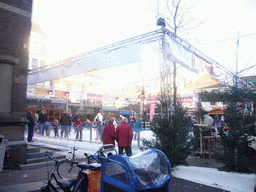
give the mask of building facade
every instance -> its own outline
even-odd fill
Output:
[[[0,43],[0,88],[1,92],[0,97],[0,135],[4,136],[5,141],[7,141],[10,148],[10,156],[13,164],[22,164],[26,163],[27,151],[27,145],[24,139],[25,124],[27,121],[25,118],[27,77],[28,71],[29,43],[31,24],[32,0],[12,1],[0,0],[0,18],[1,22]]]

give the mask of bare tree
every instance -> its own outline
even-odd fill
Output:
[[[166,7],[167,13],[169,17],[165,17],[166,21],[167,27],[171,29],[175,35],[176,36],[183,33],[183,32],[187,32],[188,30],[197,28],[200,24],[195,27],[191,28],[190,29],[189,25],[194,19],[190,17],[186,17],[189,13],[192,8],[193,8],[194,4],[188,7],[184,5],[181,4],[182,0],[166,0]],[[174,108],[176,108],[177,98],[177,86],[176,84],[177,68],[175,61],[173,64],[173,104]],[[168,106],[170,102],[170,101],[166,101]],[[164,87],[165,90],[169,88],[170,87]],[[166,66],[164,70],[169,69]],[[159,8],[159,0],[158,2],[158,10]],[[164,76],[163,74],[162,80],[164,80]],[[165,71],[164,74],[167,74]],[[163,84],[167,84],[169,83],[165,83]],[[168,100],[168,96],[167,99]]]

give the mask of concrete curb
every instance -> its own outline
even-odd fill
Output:
[[[242,173],[228,172],[218,171],[217,169],[191,166],[178,166],[172,169],[172,176],[183,179],[191,181],[198,183],[208,184],[209,186],[218,187],[227,190],[235,192],[254,192],[254,190],[256,186],[256,175],[254,174],[246,174]]]

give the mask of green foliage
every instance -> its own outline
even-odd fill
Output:
[[[186,110],[182,108],[181,104],[178,103],[174,115],[163,114],[158,116],[154,118],[154,123],[151,124],[151,129],[154,133],[156,135],[156,139],[150,140],[143,140],[143,145],[142,149],[152,148],[156,148],[164,152],[167,156],[171,162],[172,166],[176,166],[180,164],[186,164],[185,160],[189,154],[191,154],[192,147],[192,143],[189,136],[189,126],[191,126],[191,118],[186,116]]]
[[[223,93],[224,92],[213,90],[209,92],[207,91],[203,91],[199,93],[199,96],[202,102],[221,102],[221,101],[223,102],[224,101],[225,103],[226,99]]]
[[[250,139],[250,129],[247,128],[251,126],[250,125],[254,123],[255,119],[255,111],[251,111],[250,113],[246,110],[248,106],[248,102],[253,99],[250,91],[242,89],[237,88],[233,88],[223,94],[228,100],[228,105],[224,113],[225,122],[229,125],[230,129],[228,131],[224,132],[220,129],[221,142],[222,146],[219,150],[215,151],[216,153],[216,160],[221,163],[225,164],[224,169],[228,171],[247,172],[255,172],[256,159],[253,159],[249,152],[251,150],[249,146],[252,141]]]
[[[197,126],[193,126],[194,138],[191,140],[193,148],[193,151],[200,151],[200,128]],[[203,138],[205,136],[211,136],[211,129],[210,129],[207,127],[201,127],[202,129],[202,134]],[[208,144],[207,141],[206,144]]]

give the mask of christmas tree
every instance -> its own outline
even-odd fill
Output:
[[[223,94],[226,101],[227,106],[224,112],[224,116],[226,125],[225,129],[220,129],[221,142],[221,146],[216,151],[216,160],[226,165],[222,168],[227,171],[248,172],[255,172],[256,158],[252,154],[254,150],[251,146],[252,138],[253,134],[255,134],[254,130],[255,128],[254,121],[255,123],[255,111],[253,108],[253,103],[255,103],[255,94],[251,91],[246,89],[242,89],[234,87],[227,91]]]
[[[152,148],[156,148],[164,152],[169,159],[173,167],[182,164],[186,164],[185,160],[190,153],[191,155],[192,147],[192,143],[190,139],[189,133],[191,125],[191,119],[186,114],[186,110],[182,107],[180,103],[176,104],[175,111],[170,112],[167,108],[167,110],[163,110],[163,112],[154,118],[154,122],[151,125],[151,129],[155,136],[155,139],[149,140],[143,140],[143,145],[142,149]],[[162,107],[166,109],[166,105],[162,104],[161,108]]]

